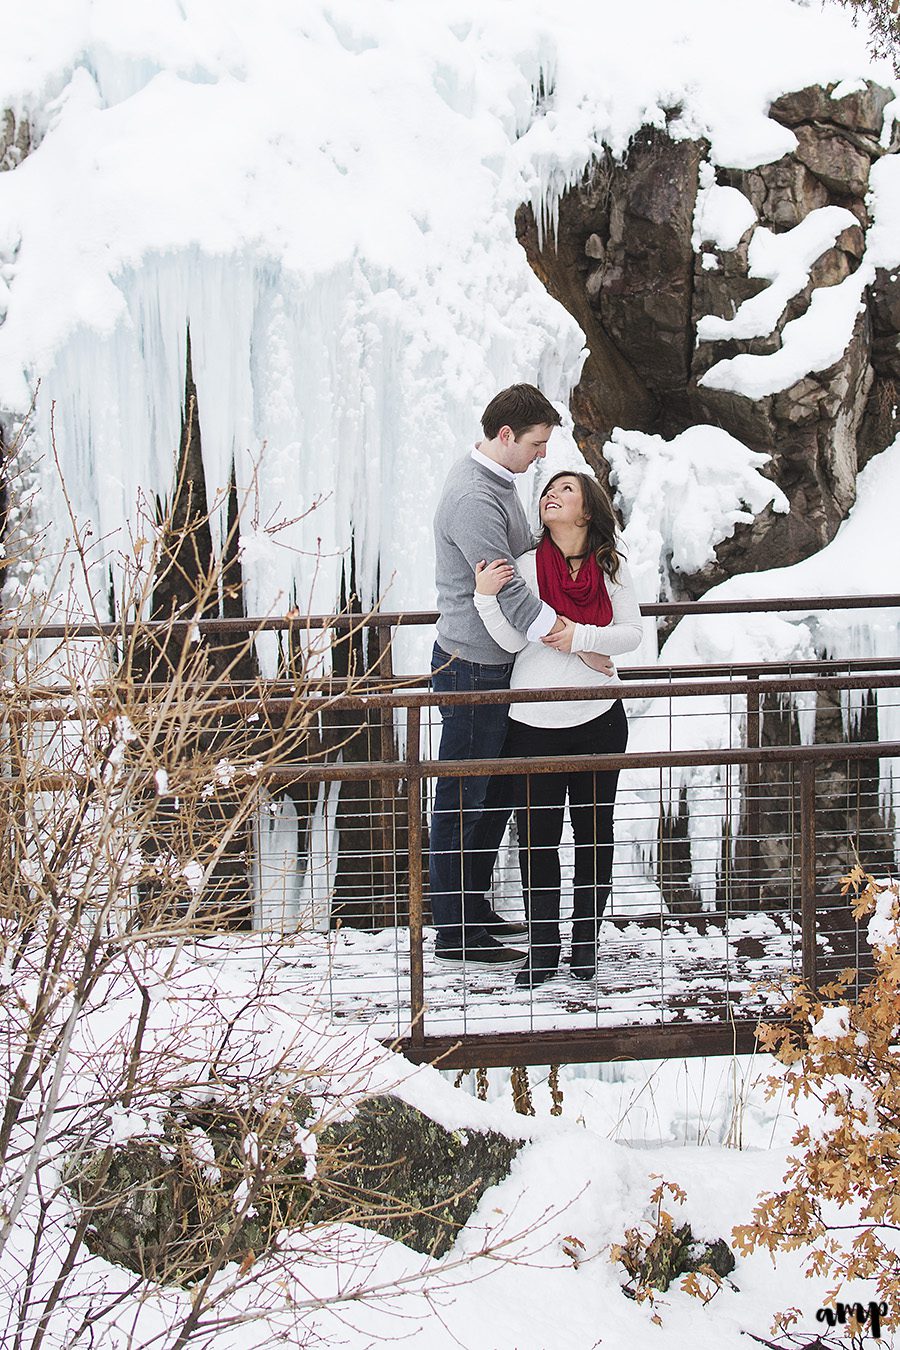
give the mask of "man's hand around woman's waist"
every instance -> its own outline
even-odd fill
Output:
[[[484,559],[475,566],[475,589],[478,594],[496,596],[512,577],[515,569],[507,559],[495,559],[489,565]],[[539,640],[562,654],[570,653],[576,625],[572,620],[559,615],[550,633]],[[578,657],[590,668],[611,678],[615,673],[614,664],[609,657],[598,653],[577,652]]]
[[[576,624],[565,616],[559,615],[556,624],[549,634],[540,639],[542,643],[562,653],[571,653]],[[575,653],[588,666],[599,673],[612,677],[615,673],[614,663],[608,656],[598,653],[580,652]]]

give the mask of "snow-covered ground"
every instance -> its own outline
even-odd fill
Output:
[[[408,1338],[441,1350],[588,1350],[601,1346],[678,1350],[689,1343],[710,1350],[743,1350],[748,1333],[766,1336],[774,1313],[793,1306],[801,1311],[799,1328],[813,1334],[827,1285],[802,1274],[803,1254],[739,1257],[734,1273],[706,1306],[675,1286],[650,1304],[635,1304],[622,1293],[623,1273],[610,1248],[651,1218],[650,1194],[661,1178],[684,1189],[686,1201],[665,1207],[701,1239],[729,1238],[732,1225],[748,1221],[758,1193],[778,1186],[798,1118],[778,1091],[767,1101],[765,1082],[776,1066],[765,1056],[563,1068],[561,1117],[553,1118],[546,1070],[531,1069],[534,1118],[513,1111],[507,1074],[492,1070],[488,1102],[476,1101],[471,1076],[458,1087],[432,1067],[415,1068],[381,1047],[358,1027],[328,1025],[314,986],[267,987],[208,949],[205,958],[133,949],[129,962],[151,994],[141,1051],[157,1085],[125,1107],[96,1111],[126,1060],[141,1001],[124,963],[112,968],[77,1027],[59,1078],[58,1123],[46,1144],[42,1197],[32,1191],[0,1263],[0,1318],[18,1303],[38,1221],[46,1225],[34,1289],[47,1291],[71,1233],[71,1200],[63,1189],[50,1193],[53,1165],[63,1168],[67,1141],[89,1137],[93,1146],[158,1137],[170,1092],[199,1103],[225,1093],[240,1101],[262,1091],[267,1070],[310,1091],[314,1117],[335,1118],[363,1093],[393,1092],[456,1131],[493,1129],[525,1141],[506,1179],[488,1190],[447,1255],[436,1260],[352,1226],[312,1236],[282,1234],[277,1255],[257,1254],[256,1266],[225,1265],[212,1286],[222,1297],[205,1320],[215,1350],[262,1350],[285,1335],[289,1344],[301,1344],[300,1326],[321,1336],[323,1345],[359,1350]],[[83,1249],[49,1325],[49,1345],[70,1346],[84,1314],[91,1320],[93,1345],[170,1347],[194,1290],[140,1288],[140,1298],[111,1304],[109,1294],[126,1287],[125,1274]],[[842,1298],[867,1302],[872,1292],[862,1285],[842,1290]],[[195,1130],[195,1157],[206,1159],[209,1145]],[[309,1167],[315,1169],[315,1141],[309,1136]],[[243,1063],[247,1077],[243,1095],[236,1074]],[[214,1073],[204,1062],[216,1050]]]

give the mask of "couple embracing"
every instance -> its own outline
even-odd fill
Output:
[[[439,617],[431,680],[436,693],[483,690],[597,687],[597,699],[443,708],[439,759],[568,757],[625,751],[628,727],[621,702],[603,697],[603,687],[615,674],[611,658],[639,646],[642,623],[636,595],[618,544],[616,520],[607,495],[592,476],[575,472],[556,473],[545,485],[540,498],[541,535],[537,547],[514,485],[515,476],[543,457],[559,413],[537,388],[521,383],[497,393],[482,414],[483,441],[451,469],[434,519]],[[549,774],[438,778],[430,834],[431,909],[437,930],[435,956],[444,962],[492,965],[523,961],[515,982],[530,988],[555,974],[560,960],[560,841],[567,795],[575,843],[575,863],[571,973],[590,980],[596,971],[597,929],[610,892],[616,771],[592,772],[569,767]],[[526,925],[503,922],[485,897],[506,822],[516,810]],[[511,948],[502,939],[528,937],[528,952]]]

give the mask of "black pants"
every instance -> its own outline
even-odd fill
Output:
[[[575,845],[573,942],[592,942],[609,897],[613,857],[613,817],[618,771],[597,772],[569,769],[556,773],[517,776],[515,800],[526,915],[530,929],[531,962],[536,967],[555,968],[560,955],[560,842],[567,795]],[[616,701],[606,713],[588,722],[568,728],[536,728],[510,719],[504,755],[526,758],[624,752],[628,737],[627,720],[621,701]]]

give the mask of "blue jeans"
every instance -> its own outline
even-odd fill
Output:
[[[489,776],[474,777],[437,779],[430,833],[429,871],[432,914],[438,931],[436,946],[440,949],[477,945],[487,937],[483,924],[488,912],[483,888],[475,884],[473,866],[478,824],[483,811]],[[484,705],[463,707],[441,707],[442,731],[438,758],[443,760],[499,757],[507,733],[508,705]],[[432,660],[432,688],[436,693],[509,689],[512,662],[499,665],[479,664],[451,657],[435,644]]]

